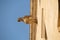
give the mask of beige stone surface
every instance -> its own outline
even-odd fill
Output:
[[[60,33],[58,32],[58,0],[31,0],[31,1],[34,1],[31,3],[31,15],[33,15],[33,18],[37,18],[38,24],[37,25],[36,24],[30,24],[30,40],[60,40]],[[45,36],[47,35],[47,39],[45,39]],[[42,30],[42,26],[44,30]],[[42,8],[43,8],[43,11],[42,11]],[[45,35],[45,32],[46,32],[46,35]],[[34,2],[36,2],[36,4]],[[33,5],[35,5],[34,7]],[[46,31],[44,31],[46,29]],[[41,37],[43,35],[43,37]],[[44,15],[42,16],[42,15]],[[33,8],[32,7],[33,7]],[[43,13],[43,14],[42,13]],[[34,15],[33,14],[34,14]],[[43,20],[42,20],[43,19]],[[45,25],[45,26],[44,26]],[[60,29],[60,28],[59,28]]]
[[[36,14],[37,10],[37,0],[30,0],[30,14],[34,20],[35,19],[37,18],[37,14],[36,16],[37,12]],[[36,40],[36,28],[37,24],[35,23],[31,23],[30,26],[30,40]]]
[[[42,2],[43,6],[42,6],[44,9],[44,16],[45,20],[44,18],[46,27],[47,35],[47,40],[60,40],[60,33],[58,31],[58,27],[57,29],[58,23],[57,25],[58,19],[58,0],[42,0],[43,4]]]

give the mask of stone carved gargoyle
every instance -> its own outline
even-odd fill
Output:
[[[36,23],[37,23],[37,19],[33,19],[32,16],[23,16],[25,17],[18,18],[18,22],[22,22],[21,21],[27,24]]]

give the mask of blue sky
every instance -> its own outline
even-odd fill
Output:
[[[29,15],[30,11],[30,0],[0,0],[0,40],[29,40],[29,25],[22,22],[18,23],[17,20],[18,17],[23,17],[25,15]]]

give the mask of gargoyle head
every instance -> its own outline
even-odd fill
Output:
[[[24,20],[22,18],[18,18],[18,22],[20,22]]]

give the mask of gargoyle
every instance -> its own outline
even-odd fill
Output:
[[[18,22],[21,22],[22,21],[27,24],[36,23],[37,23],[37,19],[33,19],[32,16],[25,16],[21,18],[18,18]]]

